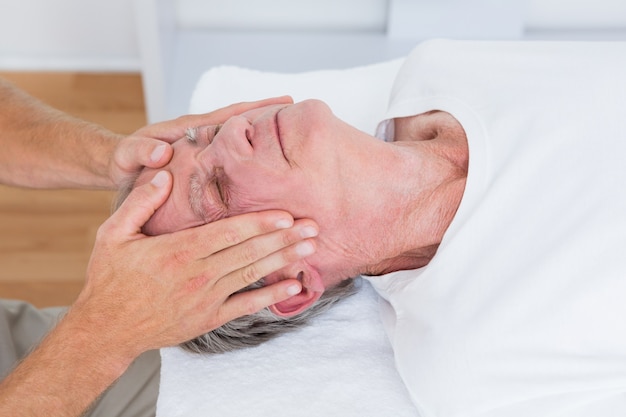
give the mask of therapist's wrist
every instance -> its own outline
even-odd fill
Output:
[[[59,324],[60,330],[67,335],[67,338],[72,340],[71,344],[80,348],[84,356],[93,358],[94,364],[98,366],[103,374],[116,378],[122,375],[134,360],[148,349],[139,345],[138,338],[133,337],[131,329],[124,329],[116,320],[114,315],[97,314],[99,309],[93,309],[87,305],[83,305],[77,302],[70,309],[65,317]]]
[[[117,348],[115,341],[106,340],[107,335],[102,333],[101,329],[88,327],[88,322],[77,314],[69,312],[29,355],[0,383],[0,415],[25,416],[44,415],[52,417],[65,417],[82,415],[89,406],[127,370],[134,358],[123,350]]]

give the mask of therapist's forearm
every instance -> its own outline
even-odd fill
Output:
[[[52,108],[25,93],[5,80],[0,79],[0,167],[0,182],[9,185],[38,188],[113,188],[114,186],[109,176],[109,165],[111,156],[121,137],[97,125],[80,120]]]
[[[123,353],[123,346],[117,346],[113,340],[105,340],[92,329],[86,328],[79,318],[69,313],[31,354],[24,359],[18,366],[0,385],[0,416],[24,417],[29,416],[66,417],[80,416],[111,384],[117,380],[128,367],[134,358],[134,354]]]

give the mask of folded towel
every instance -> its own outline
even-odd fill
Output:
[[[329,105],[337,117],[366,132],[373,134],[377,125],[387,108],[389,96],[394,78],[405,59],[401,58],[370,65],[338,70],[324,70],[299,73],[281,73],[265,72],[233,66],[222,66],[213,68],[204,73],[198,82],[190,103],[190,112],[195,113],[205,112],[237,102],[256,100],[274,96],[291,95],[296,102],[312,98],[322,100]]]
[[[207,416],[233,417],[302,416],[385,417],[389,416],[400,417],[418,415],[395,368],[392,351],[380,319],[377,295],[368,282],[361,281],[359,291],[307,325],[294,333],[284,335],[257,347],[218,355],[201,355],[189,353],[179,348],[161,349],[162,363],[160,394],[157,407],[157,417]]]

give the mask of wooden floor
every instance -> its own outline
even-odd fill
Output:
[[[88,260],[97,228],[109,215],[113,193],[100,191],[54,191],[24,190],[0,186],[0,298],[14,298],[27,300],[39,306],[69,305],[81,289]],[[0,72],[0,76],[13,82],[34,96],[57,108],[84,119],[98,123],[118,133],[131,133],[146,123],[140,74],[26,73],[14,73]]]

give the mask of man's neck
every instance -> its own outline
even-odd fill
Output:
[[[363,272],[373,276],[398,270],[419,268],[428,264],[435,254],[444,235],[455,215],[463,195],[467,174],[468,158],[467,143],[464,131],[451,115],[441,112],[417,116],[420,125],[416,127],[416,120],[407,119],[405,123],[396,123],[396,140],[393,144],[398,155],[394,165],[381,170],[381,178],[387,181],[376,194],[383,197],[380,213],[372,215],[371,219],[380,219],[381,223],[375,228],[386,235],[384,243],[374,247],[373,253],[377,253],[378,259]],[[414,134],[415,130],[432,132],[430,138]]]

